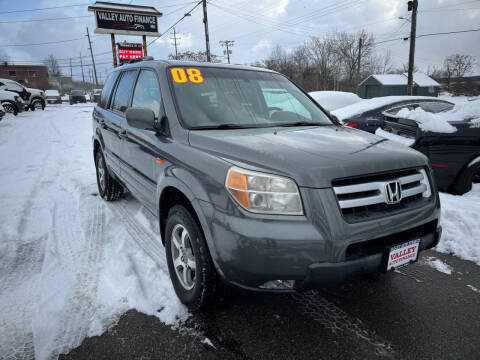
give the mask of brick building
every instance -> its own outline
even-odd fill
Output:
[[[6,62],[0,64],[0,78],[4,78],[13,80],[18,82],[22,84],[27,87],[36,88],[44,90],[49,88],[49,79],[47,67],[43,65],[13,65]]]

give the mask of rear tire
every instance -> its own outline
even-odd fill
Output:
[[[105,161],[102,151],[97,151],[95,158],[96,171],[97,183],[100,196],[107,201],[112,201],[116,200],[122,196],[123,192],[123,188],[121,184],[110,175],[107,167]]]
[[[472,188],[472,184],[479,181],[480,177],[480,162],[469,167],[465,167],[457,176],[455,182],[452,187],[452,192],[459,195],[463,195],[464,193],[469,192]]]
[[[170,277],[177,295],[181,302],[187,306],[191,311],[198,311],[218,302],[221,297],[223,290],[223,285],[220,280],[212,261],[210,255],[203,233],[201,229],[190,212],[183,205],[175,205],[169,212],[166,224],[165,237],[166,254]],[[184,278],[188,281],[182,281],[183,270],[185,267],[190,270],[190,276]],[[180,236],[186,232],[185,237]],[[173,261],[175,257],[177,261]]]

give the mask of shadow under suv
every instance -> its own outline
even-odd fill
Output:
[[[343,126],[333,119],[303,91],[282,75],[269,70],[219,64],[145,60],[118,67],[109,76],[103,89],[100,101],[93,111],[93,147],[99,192],[105,200],[118,200],[125,188],[158,217],[161,239],[166,249],[166,259],[174,288],[181,301],[194,311],[216,300],[224,283],[257,291],[293,291],[314,288],[326,283],[339,282],[350,276],[376,271],[386,271],[416,260],[420,251],[437,245],[441,232],[439,224],[440,203],[427,158],[419,152],[367,133]]]

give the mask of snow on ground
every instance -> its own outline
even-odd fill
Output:
[[[451,276],[452,270],[451,266],[450,266],[441,260],[434,257],[427,257],[423,259],[423,261],[426,265],[430,266],[440,272],[444,273]]]
[[[0,244],[0,354],[8,356],[4,359],[53,359],[79,345],[85,337],[98,335],[117,322],[122,313],[133,308],[144,313],[154,315],[167,324],[175,324],[188,317],[188,311],[178,301],[170,281],[155,218],[129,195],[120,201],[107,203],[98,197],[91,143],[91,122],[92,104],[47,106],[45,111],[25,112],[16,117],[7,115],[0,123]],[[461,197],[441,193],[444,235],[436,250],[451,253],[480,264],[480,224],[477,219],[480,212],[480,185],[475,185],[471,192]]]
[[[158,316],[161,321],[172,325],[189,314],[177,299],[169,278],[155,219],[136,201],[130,197],[114,203],[106,203],[98,196],[91,146],[91,121],[92,105],[61,106],[47,106],[46,111],[25,112],[16,117],[7,115],[0,123],[0,250],[0,354],[13,359],[25,358],[50,359],[79,345],[86,336],[98,335],[114,324],[125,311],[133,308],[145,313]]]
[[[461,196],[452,195],[443,193],[440,194],[442,213],[441,224],[443,228],[443,232],[441,240],[439,244],[435,249],[440,252],[449,253],[453,254],[463,259],[472,261],[480,265],[480,184],[474,184],[471,191]]]

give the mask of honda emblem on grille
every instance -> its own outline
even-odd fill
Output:
[[[386,202],[388,204],[394,204],[399,203],[402,199],[402,192],[401,185],[399,181],[392,181],[385,184],[385,188]]]

